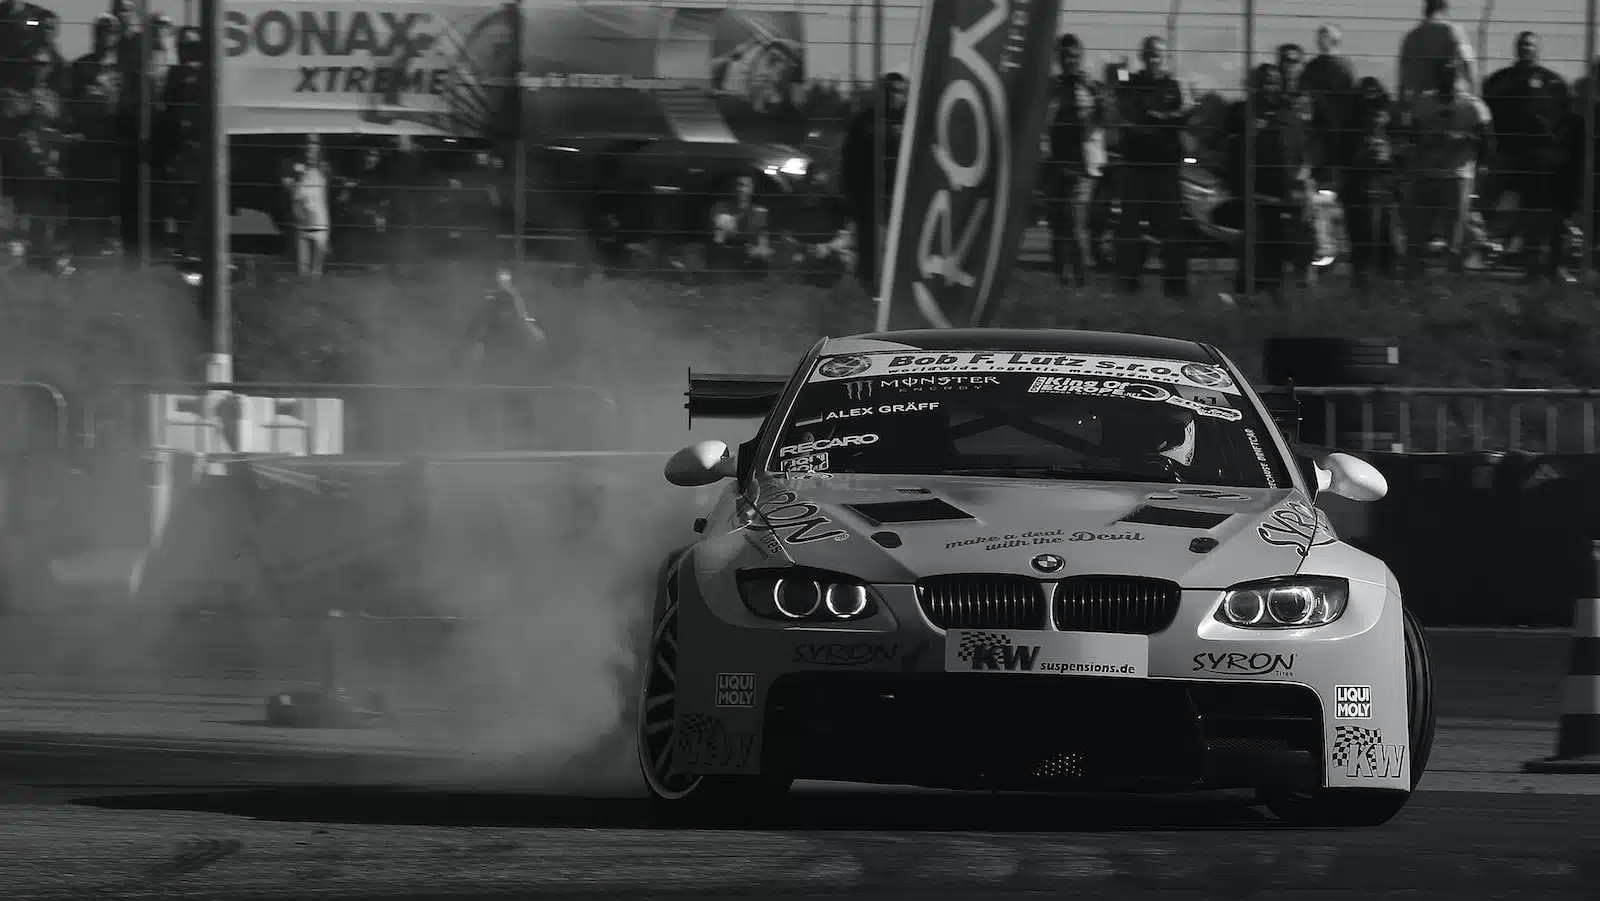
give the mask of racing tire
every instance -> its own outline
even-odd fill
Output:
[[[1410,791],[1354,789],[1325,789],[1312,793],[1262,792],[1259,800],[1279,819],[1292,825],[1345,827],[1376,826],[1386,823],[1402,810],[1419,784],[1426,770],[1436,734],[1435,682],[1426,632],[1408,607],[1403,612],[1403,631],[1407,684],[1409,752],[1411,756]]]
[[[677,684],[679,604],[672,599],[659,617],[644,661],[638,709],[637,745],[641,772],[655,812],[673,818],[744,816],[762,813],[780,803],[787,794],[793,780],[769,775],[747,776],[692,776],[677,772],[673,766],[679,726],[675,702]]]

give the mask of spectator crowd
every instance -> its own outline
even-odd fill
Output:
[[[196,180],[199,105],[204,83],[199,30],[177,27],[164,15],[141,19],[134,0],[116,0],[88,26],[93,31],[89,51],[73,61],[63,59],[58,49],[59,17],[49,9],[17,0],[0,0],[0,194],[9,202],[22,244],[41,267],[64,268],[73,255],[137,251],[145,240],[181,247],[191,236],[166,224],[188,222]],[[150,197],[141,199],[144,183],[152,184]],[[140,209],[148,210],[148,221],[141,227]]]
[[[1515,39],[1514,64],[1482,77],[1464,29],[1451,19],[1447,0],[1424,0],[1421,21],[1400,40],[1395,81],[1358,77],[1334,23],[1316,29],[1313,52],[1290,42],[1248,74],[1245,100],[1196,97],[1159,36],[1142,41],[1137,60],[1089,72],[1083,42],[1072,32],[1061,37],[1038,188],[1054,272],[1071,290],[1091,288],[1105,277],[1121,290],[1140,291],[1150,251],[1158,248],[1161,289],[1171,297],[1188,297],[1196,256],[1236,256],[1237,291],[1270,291],[1315,280],[1339,247],[1359,289],[1386,279],[1416,278],[1434,256],[1458,272],[1511,260],[1531,279],[1573,281],[1574,243],[1593,240],[1600,222],[1579,222],[1591,135],[1582,101],[1588,91],[1541,64],[1539,35],[1526,31]],[[200,32],[158,16],[142,19],[134,0],[115,0],[92,24],[90,51],[70,62],[57,51],[58,16],[23,0],[0,0],[0,194],[12,211],[15,241],[41,268],[69,271],[74,259],[131,252],[194,253],[205,71]],[[371,263],[411,254],[400,234],[408,223],[426,224],[430,254],[449,244],[494,244],[471,237],[510,225],[508,157],[487,142],[314,136],[260,138],[253,149],[233,146],[234,205],[271,210],[302,275],[320,275],[330,256]],[[826,158],[802,179],[808,196],[777,204],[754,174],[731,180],[724,195],[708,199],[698,240],[708,268],[742,271],[805,267],[834,278],[848,272],[875,291],[908,91],[905,77],[891,73],[860,98],[835,85],[813,84],[803,106]],[[271,199],[254,203],[239,186],[253,179]],[[600,237],[607,223],[590,217],[574,224]]]
[[[1574,280],[1568,222],[1592,237],[1591,223],[1574,223],[1583,206],[1585,145],[1592,141],[1579,91],[1541,63],[1539,35],[1527,31],[1515,37],[1514,63],[1479,80],[1467,34],[1450,16],[1448,0],[1424,0],[1421,20],[1400,42],[1395,84],[1357,75],[1333,23],[1317,28],[1314,54],[1291,42],[1248,74],[1247,96],[1207,120],[1208,109],[1169,67],[1166,41],[1150,36],[1140,46],[1140,70],[1112,67],[1098,80],[1084,69],[1082,43],[1071,33],[1060,38],[1058,84],[1046,142],[1042,182],[1052,237],[1053,267],[1064,283],[1082,288],[1092,282],[1097,256],[1103,256],[1120,289],[1138,291],[1150,243],[1161,247],[1163,292],[1172,297],[1188,296],[1191,251],[1221,227],[1251,226],[1252,241],[1234,241],[1238,289],[1272,293],[1286,284],[1311,282],[1327,257],[1330,206],[1344,221],[1344,249],[1358,290],[1383,278],[1419,278],[1429,258],[1442,254],[1453,272],[1480,268],[1507,258],[1533,280]],[[1214,172],[1230,199],[1206,218],[1194,201],[1199,167]],[[1121,202],[1114,224],[1107,209],[1113,197]],[[1111,252],[1102,255],[1099,238],[1111,234]],[[1508,216],[1501,206],[1512,195],[1516,205]]]

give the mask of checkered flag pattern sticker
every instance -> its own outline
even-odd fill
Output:
[[[975,658],[983,659],[996,654],[1002,649],[1010,647],[1012,643],[1010,636],[988,633],[976,632],[964,635],[957,652],[958,658],[964,662],[971,663]]]
[[[1332,765],[1337,768],[1347,767],[1350,763],[1352,751],[1362,748],[1371,747],[1381,743],[1381,733],[1376,729],[1358,726],[1337,725],[1335,729],[1335,737],[1332,748]]]

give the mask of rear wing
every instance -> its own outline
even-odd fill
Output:
[[[1256,392],[1261,399],[1268,413],[1283,434],[1286,442],[1291,445],[1297,444],[1299,437],[1301,416],[1299,403],[1295,391],[1294,386],[1292,382],[1285,385],[1255,386]]]
[[[789,375],[747,374],[697,374],[689,370],[686,408],[691,426],[696,418],[731,419],[764,417],[781,395],[789,380]]]

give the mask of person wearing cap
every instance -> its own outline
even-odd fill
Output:
[[[177,249],[186,256],[198,253],[198,229],[201,137],[205,83],[205,63],[201,29],[187,25],[178,31],[177,63],[167,74],[162,88],[160,108],[153,135],[157,148],[156,158],[159,162],[163,199],[158,208],[173,215],[177,231]]]
[[[846,201],[854,229],[856,252],[856,277],[869,296],[877,296],[877,278],[881,265],[880,230],[888,225],[889,206],[892,202],[909,85],[902,73],[887,73],[880,81],[875,100],[856,113],[849,126],[840,154],[841,192]],[[883,157],[875,160],[880,116],[884,122]]]
[[[64,157],[73,139],[62,99],[54,86],[60,82],[58,57],[52,48],[36,46],[29,61],[32,83],[24,89],[9,87],[0,92],[0,108],[9,131],[10,151],[6,156],[15,179],[12,189],[19,217],[27,220],[27,251],[31,264],[63,274],[70,273],[70,261],[62,240],[66,208],[63,179]]]
[[[1410,181],[1405,214],[1408,272],[1414,277],[1419,276],[1431,237],[1438,232],[1447,236],[1451,270],[1460,273],[1465,267],[1467,229],[1479,162],[1492,147],[1492,118],[1489,110],[1477,96],[1462,90],[1462,61],[1446,58],[1436,63],[1435,89],[1417,94],[1412,103],[1412,151],[1409,159]]]
[[[1060,70],[1053,99],[1046,151],[1045,184],[1053,263],[1057,278],[1080,287],[1088,286],[1093,259],[1090,214],[1097,184],[1106,163],[1105,129],[1109,104],[1103,89],[1085,72],[1081,39],[1070,33],[1060,36],[1057,46],[1057,58]]]
[[[122,88],[115,52],[122,25],[114,15],[102,13],[93,24],[91,50],[73,61],[70,72],[69,108],[73,121],[85,140],[71,149],[68,168],[73,239],[78,255],[96,255],[115,252],[118,211],[116,201],[118,172],[116,119]]]
[[[1165,40],[1152,35],[1142,42],[1140,54],[1143,69],[1131,75],[1118,94],[1122,123],[1120,145],[1123,159],[1122,210],[1117,236],[1117,264],[1119,284],[1127,292],[1138,292],[1147,256],[1146,227],[1161,244],[1163,293],[1172,298],[1189,297],[1189,251],[1182,233],[1181,167],[1185,156],[1184,134],[1195,106],[1188,90],[1167,68],[1168,49]]]
[[[1527,30],[1517,36],[1514,43],[1515,63],[1492,74],[1484,85],[1483,98],[1493,117],[1496,135],[1495,158],[1487,185],[1480,177],[1477,193],[1485,223],[1492,229],[1502,196],[1509,193],[1518,197],[1517,229],[1523,237],[1525,275],[1534,279],[1563,277],[1560,255],[1563,218],[1556,196],[1556,175],[1561,163],[1562,133],[1571,107],[1570,93],[1564,77],[1539,63],[1539,36]]]

